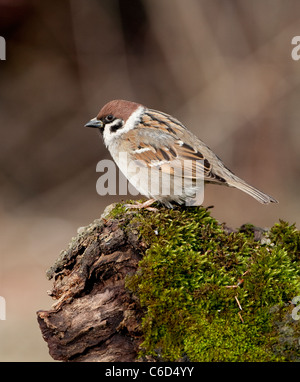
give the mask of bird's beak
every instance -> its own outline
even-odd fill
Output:
[[[99,128],[99,129],[103,128],[103,122],[95,117],[96,118],[91,119],[86,125],[85,123],[85,127]]]

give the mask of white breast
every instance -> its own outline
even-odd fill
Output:
[[[143,106],[139,106],[131,115],[127,120],[123,127],[119,128],[114,132],[111,131],[111,128],[117,120],[116,120],[109,124],[106,124],[104,130],[103,134],[104,142],[110,152],[110,153],[120,170],[134,187],[143,195],[148,195],[147,185],[148,181],[148,169],[140,166],[140,164],[133,160],[130,156],[126,151],[122,151],[122,135],[135,128],[135,127],[140,120],[145,108]]]

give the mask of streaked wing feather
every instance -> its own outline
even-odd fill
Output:
[[[143,167],[147,165],[151,167],[159,168],[161,172],[174,175],[184,173],[184,177],[193,179],[200,174],[204,174],[204,180],[208,182],[224,183],[224,180],[213,172],[211,164],[198,149],[187,143],[182,140],[183,136],[186,131],[185,127],[176,119],[166,114],[150,110],[143,114],[139,128],[138,135],[134,129],[126,134],[127,139],[135,158]],[[159,136],[156,135],[157,129],[161,130]]]

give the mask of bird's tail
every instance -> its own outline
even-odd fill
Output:
[[[248,194],[263,204],[276,203],[278,203],[278,201],[272,197],[264,193],[252,186],[248,184],[244,181],[238,177],[234,176],[234,178],[229,181],[228,180],[228,185],[239,189],[244,192]]]

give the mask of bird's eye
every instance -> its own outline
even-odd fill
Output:
[[[105,118],[105,122],[107,122],[108,123],[113,121],[114,120],[114,116],[111,114],[107,115]]]

